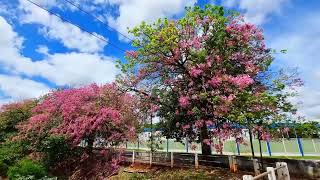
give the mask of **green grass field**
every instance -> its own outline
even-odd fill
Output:
[[[300,154],[296,138],[290,139],[284,139],[285,149],[283,145],[282,139],[275,141],[270,142],[271,152],[273,156],[300,156]],[[314,139],[314,145],[311,139],[301,139],[303,150],[305,155],[316,156],[320,155],[320,139]],[[173,151],[174,152],[186,152],[186,145],[179,142],[175,142],[172,138],[169,141],[169,152]],[[237,150],[236,143],[230,140],[224,143],[224,154],[237,154]],[[128,143],[127,145],[128,149],[142,149],[146,150],[149,149],[146,142],[139,142],[139,148],[137,143]],[[251,154],[251,150],[248,141],[246,145],[240,144],[240,154],[244,155]],[[262,150],[264,156],[269,156],[267,148],[266,142],[262,142]],[[258,140],[254,140],[253,143],[255,153],[258,154],[259,152],[259,145]],[[158,151],[167,151],[167,143],[165,139],[160,146],[162,148]],[[197,147],[196,152],[202,152],[201,151],[201,145],[196,143]],[[195,152],[191,150],[191,146],[192,145],[188,144],[188,148],[189,152]],[[286,147],[286,152],[285,150]]]

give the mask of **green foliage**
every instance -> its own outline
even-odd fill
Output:
[[[291,128],[289,136],[291,137],[295,137],[294,130],[295,129],[296,132],[298,137],[303,138],[310,138],[314,136],[318,137],[318,133],[320,130],[319,123],[315,122],[304,122],[306,123],[301,123],[295,124],[295,128],[292,128]]]
[[[27,152],[26,145],[21,142],[6,142],[1,144],[0,145],[0,176],[6,176],[8,169],[8,167],[13,165],[22,158],[25,157],[25,156]]]
[[[162,139],[162,135],[161,133],[157,133],[153,132],[153,136],[151,137],[147,140],[147,144],[146,144],[149,149],[150,149],[154,152],[159,151],[157,150],[161,150],[163,149],[162,144],[163,143]]]
[[[57,163],[64,162],[65,160],[73,157],[80,156],[80,155],[77,149],[71,149],[67,142],[65,138],[61,136],[50,136],[43,141],[40,147],[39,151],[44,153],[43,164],[48,168],[57,166]]]
[[[20,161],[15,165],[10,167],[9,166],[8,174],[8,178],[13,180],[20,179],[27,179],[25,178],[34,179],[39,179],[46,176],[47,174],[47,173],[44,167],[39,163],[33,161],[29,159],[24,159]]]
[[[126,90],[136,92],[155,105],[159,107],[158,114],[164,137],[175,138],[179,141],[186,136],[192,141],[201,142],[203,152],[211,152],[210,147],[213,138],[224,139],[231,137],[239,138],[243,135],[239,129],[243,127],[252,129],[256,128],[264,132],[263,140],[270,138],[269,133],[274,133],[267,127],[273,122],[279,122],[296,111],[288,97],[294,96],[295,88],[300,86],[300,79],[294,74],[287,74],[283,71],[274,70],[270,67],[274,59],[271,49],[266,47],[262,29],[252,24],[246,22],[236,13],[226,11],[220,6],[207,5],[203,8],[195,6],[186,9],[185,15],[179,19],[160,19],[152,24],[143,23],[129,31],[135,38],[132,45],[138,48],[134,51],[126,52],[126,62],[121,64],[123,74],[118,77],[118,81]],[[214,146],[217,150],[221,151],[222,143]],[[216,131],[208,131],[209,126],[214,126]]]
[[[37,101],[35,100],[27,100],[19,103],[15,103],[4,105],[0,110],[0,142],[4,142],[7,138],[12,136],[17,132],[16,125],[21,122],[28,120],[31,116],[31,109],[36,106]]]

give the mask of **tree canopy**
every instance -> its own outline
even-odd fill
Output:
[[[101,86],[93,84],[85,87],[60,90],[54,91],[50,93],[31,110],[33,114],[31,118],[19,124],[18,128],[19,132],[15,139],[17,140],[29,142],[31,152],[41,152],[48,156],[56,156],[54,166],[64,165],[69,168],[74,164],[76,169],[80,170],[80,177],[107,177],[116,171],[118,167],[118,162],[121,161],[121,153],[113,147],[127,140],[135,138],[135,130],[139,123],[140,119],[139,103],[135,96],[119,91],[118,87],[114,84],[108,84]],[[79,150],[79,144],[84,141],[87,145],[85,150]],[[96,146],[104,149],[93,150],[94,142]],[[67,150],[61,154],[61,150]],[[65,159],[58,157],[60,156],[65,157]]]
[[[232,13],[226,13],[223,7],[207,5],[203,10],[199,7],[187,8],[185,16],[177,20],[160,19],[152,24],[143,23],[130,31],[136,38],[132,44],[138,50],[126,52],[127,62],[120,65],[124,74],[118,80],[127,90],[134,91],[141,95],[146,96],[159,108],[158,114],[162,120],[166,136],[180,139],[184,137],[192,141],[198,141],[202,143],[202,153],[207,154],[211,153],[211,146],[215,147],[217,151],[222,152],[222,142],[230,137],[234,137],[241,142],[242,138],[241,127],[254,128],[259,124],[258,131],[262,133],[264,139],[268,138],[267,131],[263,125],[282,118],[295,111],[294,107],[288,100],[294,87],[301,85],[301,81],[294,76],[289,76],[282,72],[270,73],[270,66],[273,61],[272,50],[266,47],[262,30],[255,25],[245,22],[242,17]],[[216,144],[212,141],[213,137],[217,140]]]

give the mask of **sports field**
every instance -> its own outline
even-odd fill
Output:
[[[300,153],[299,148],[296,137],[289,139],[281,139],[274,141],[270,141],[270,150],[272,156],[301,156],[301,151]],[[168,152],[196,152],[201,153],[201,145],[193,143],[197,146],[196,150],[191,150],[191,146],[189,142],[188,147],[184,144],[179,142],[175,142],[175,140],[171,139],[168,140],[164,139],[160,146],[162,148],[157,151],[167,151],[167,143],[168,145]],[[302,148],[305,156],[320,156],[320,139],[301,139]],[[229,140],[224,143],[224,147],[223,152],[225,154],[238,154],[237,146],[234,140]],[[128,149],[135,149],[148,150],[147,142],[143,142],[137,143],[128,143],[127,146]],[[239,147],[241,155],[251,155],[251,150],[249,140],[247,140],[247,145],[241,144]],[[270,156],[269,152],[267,148],[267,143],[262,140],[262,151],[264,156]],[[258,140],[253,140],[254,151],[258,156],[259,150],[259,145]],[[217,153],[214,151],[213,149],[213,153]]]

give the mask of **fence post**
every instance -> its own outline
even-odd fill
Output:
[[[299,150],[303,158],[304,154],[303,148],[302,145],[301,140],[298,136],[297,139],[297,141]]]
[[[276,177],[275,172],[273,167],[267,167],[266,171],[267,169],[267,172],[271,172],[268,174],[268,180],[276,180]]]
[[[195,153],[195,168],[198,169],[199,165],[198,159],[198,155],[199,154]]]
[[[233,171],[232,158],[233,157],[229,155],[228,158],[229,164],[229,168],[232,173]]]
[[[269,141],[266,141],[268,153],[269,153],[269,156],[272,156],[271,149],[271,147]]]
[[[286,162],[277,162],[276,165],[277,169],[278,167],[277,171],[278,179],[290,180],[290,177],[288,167]],[[283,168],[278,168],[281,167]]]
[[[188,142],[187,138],[185,139],[186,143],[186,151],[188,154]]]
[[[253,180],[253,176],[251,175],[243,175],[243,180]]]
[[[253,159],[253,164],[255,175],[256,175],[260,174],[260,170],[258,160],[257,159]]]
[[[284,177],[283,168],[280,167],[282,166],[281,162],[276,162],[276,166],[277,170],[276,169],[277,174],[277,178],[279,179],[283,179]]]
[[[317,152],[317,149],[313,138],[312,137],[312,141],[315,152]]]
[[[236,156],[232,156],[233,166],[234,173],[235,172],[237,172],[237,163]]]
[[[290,180],[290,176],[288,166],[286,162],[282,162],[282,165],[285,166],[284,171],[283,169],[284,172],[285,180]]]
[[[282,138],[282,143],[284,148],[285,154],[287,154],[287,150],[285,145],[284,138]]]
[[[236,142],[237,150],[238,155],[240,155],[240,147],[238,142]]]
[[[229,162],[230,171],[232,172],[236,172],[237,170],[237,166],[235,156],[228,156]]]
[[[132,164],[134,164],[135,160],[135,151],[133,150],[132,160]]]
[[[171,152],[171,168],[173,168],[174,160],[173,152]]]
[[[150,166],[152,166],[152,151],[150,151]]]

